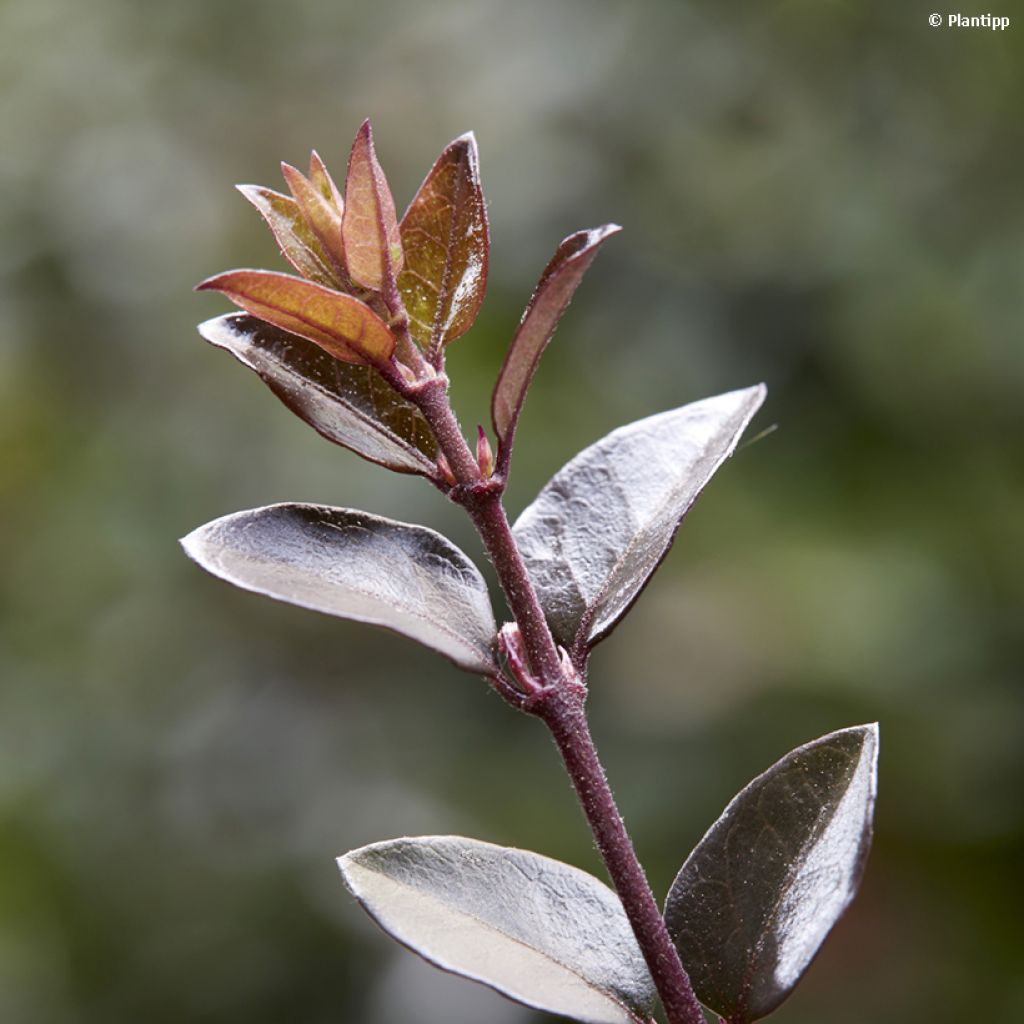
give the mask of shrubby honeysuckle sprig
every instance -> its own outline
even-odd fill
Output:
[[[400,221],[366,122],[356,135],[342,189],[314,151],[307,174],[282,164],[290,195],[247,184],[239,189],[264,217],[295,274],[233,269],[198,286],[222,292],[244,310],[202,323],[201,335],[254,370],[283,403],[324,437],[394,471],[424,476],[466,510],[477,529],[508,603],[511,619],[498,628],[485,580],[471,558],[434,530],[350,509],[289,502],[228,515],[199,528],[182,541],[188,553],[208,571],[240,587],[327,614],[378,625],[416,640],[487,682],[512,706],[543,721],[556,743],[615,889],[570,866],[536,854],[458,837],[426,837],[373,844],[338,858],[346,886],[385,931],[438,966],[486,984],[524,1004],[594,1024],[649,1024],[657,995],[671,1024],[704,1024],[701,1002],[729,1024],[746,1024],[774,1010],[791,992],[859,885],[870,841],[876,780],[877,728],[866,725],[834,732],[789,753],[740,792],[686,860],[661,912],[648,885],[596,754],[586,717],[588,659],[630,609],[670,548],[683,517],[734,448],[766,396],[762,384],[736,390],[640,420],[614,431],[569,460],[511,526],[502,503],[519,418],[538,361],[590,264],[617,225],[581,231],[563,240],[543,272],[513,337],[492,392],[491,413],[496,450],[482,426],[471,449],[449,404],[445,349],[471,327],[483,301],[489,256],[488,227],[474,137],[464,134],[443,150]]]
[[[281,165],[291,196],[251,184],[238,187],[265,219],[287,260],[303,277],[258,270],[233,270],[208,279],[197,288],[219,290],[248,312],[284,330],[310,340],[342,362],[372,365],[393,383],[422,381],[443,369],[444,346],[470,328],[485,294],[488,256],[488,227],[479,178],[475,138],[470,133],[452,142],[441,155],[399,223],[389,185],[376,157],[369,121],[364,123],[354,140],[343,191],[337,187],[318,153],[312,152],[308,176],[289,164]]]

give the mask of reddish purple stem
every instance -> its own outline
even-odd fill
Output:
[[[505,686],[494,687],[506,699],[542,719],[552,733],[610,876],[623,905],[664,1006],[669,1024],[705,1024],[704,1016],[672,941],[618,810],[590,734],[584,707],[586,689],[572,670],[564,666],[511,531],[502,502],[503,477],[484,478],[457,423],[444,386],[446,382],[441,378],[407,392],[430,424],[457,481],[449,496],[467,509],[491,559],[522,637],[522,646],[535,687],[526,702]]]

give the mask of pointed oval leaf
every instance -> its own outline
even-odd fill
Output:
[[[424,527],[406,524],[352,510],[305,504],[279,504],[225,516],[198,528],[181,541],[188,555],[209,572],[242,588],[309,609],[388,628],[440,652],[468,671],[489,675],[496,671],[494,656],[496,629],[486,584],[471,560],[441,535]]]
[[[342,209],[336,206],[310,181],[298,169],[282,162],[281,170],[301,214],[321,244],[340,282],[347,278],[345,256],[342,235]]]
[[[284,257],[303,277],[328,287],[339,287],[341,282],[321,242],[304,219],[294,199],[264,187],[251,185],[237,185],[238,190],[259,212],[271,230]]]
[[[606,239],[621,230],[620,226],[610,224],[599,228],[580,231],[563,240],[545,269],[522,317],[498,377],[492,397],[492,418],[500,446],[507,451],[510,447],[516,424],[526,393],[540,357],[581,280]]]
[[[760,385],[697,402],[617,429],[575,457],[554,476],[516,522],[513,530],[540,601],[558,642],[580,654],[606,636],[632,604],[670,547],[682,518],[715,471],[734,448],[745,427],[764,399],[765,389]]]
[[[343,197],[317,151],[313,150],[310,157],[309,172],[309,179],[313,185],[320,193],[339,213],[343,213],[344,207]]]
[[[427,422],[415,406],[398,395],[372,367],[341,362],[310,341],[246,314],[232,313],[199,324],[199,333],[210,343],[231,353],[244,365],[255,371],[274,393],[293,412],[329,440],[343,446],[370,460],[396,471],[436,478],[437,442]]]
[[[670,890],[664,911],[668,928],[701,1002],[732,1024],[747,1024],[773,1011],[795,987],[825,938],[857,891],[869,849],[876,789],[878,730],[874,724],[837,731],[792,751],[738,794],[686,861]]]
[[[654,996],[653,984],[618,897],[596,878],[564,863],[529,852],[458,837],[425,837],[377,843],[348,853],[337,860],[347,887],[377,923],[390,935],[438,967],[485,984],[525,1005],[593,1024],[637,1024],[650,1018]]]
[[[488,269],[489,241],[485,204],[480,182],[477,149],[473,133],[466,133],[446,147],[427,176],[402,219],[400,229],[405,265],[397,283],[410,318],[410,329],[418,345],[433,354],[469,329],[476,317],[484,296]]]
[[[313,341],[336,359],[353,363],[383,363],[389,360],[394,350],[395,340],[385,323],[366,305],[353,297],[289,275],[260,270],[234,270],[212,277],[196,285],[196,290],[218,290],[246,311],[280,328]]]
[[[357,134],[351,153],[345,189],[345,205],[342,226],[348,271],[352,279],[361,286],[377,291],[383,288],[392,274],[396,279],[402,267],[402,247],[393,197],[374,150],[370,122],[365,121]]]

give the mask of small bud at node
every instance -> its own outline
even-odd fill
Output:
[[[447,484],[453,487],[456,485],[457,481],[455,476],[446,457],[442,454],[437,455],[437,466]]]
[[[476,448],[476,457],[479,468],[484,478],[490,478],[494,470],[494,457],[492,448],[484,430],[482,426],[478,426],[478,436]]]

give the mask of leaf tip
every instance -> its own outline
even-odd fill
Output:
[[[193,286],[193,291],[199,292],[213,290],[220,290],[220,284],[225,274],[218,274],[205,279]]]
[[[474,131],[470,130],[459,136],[451,142],[448,148],[450,152],[457,153],[466,157],[475,171],[478,165],[478,146]]]
[[[281,173],[293,194],[294,195],[297,187],[306,182],[305,176],[295,167],[282,160],[280,164]]]
[[[205,340],[210,341],[217,332],[225,315],[213,317],[199,323],[196,328],[199,335]]]
[[[205,528],[200,526],[179,539],[178,542],[181,547],[189,559],[201,565],[203,564],[200,552],[202,534]]]
[[[855,736],[861,740],[862,744],[868,743],[877,744],[879,736],[879,723],[877,721],[851,726],[836,731],[823,738],[825,740],[844,735]]]
[[[372,147],[373,141],[373,133],[370,119],[366,117],[357,131],[354,142],[356,144],[363,142]]]

